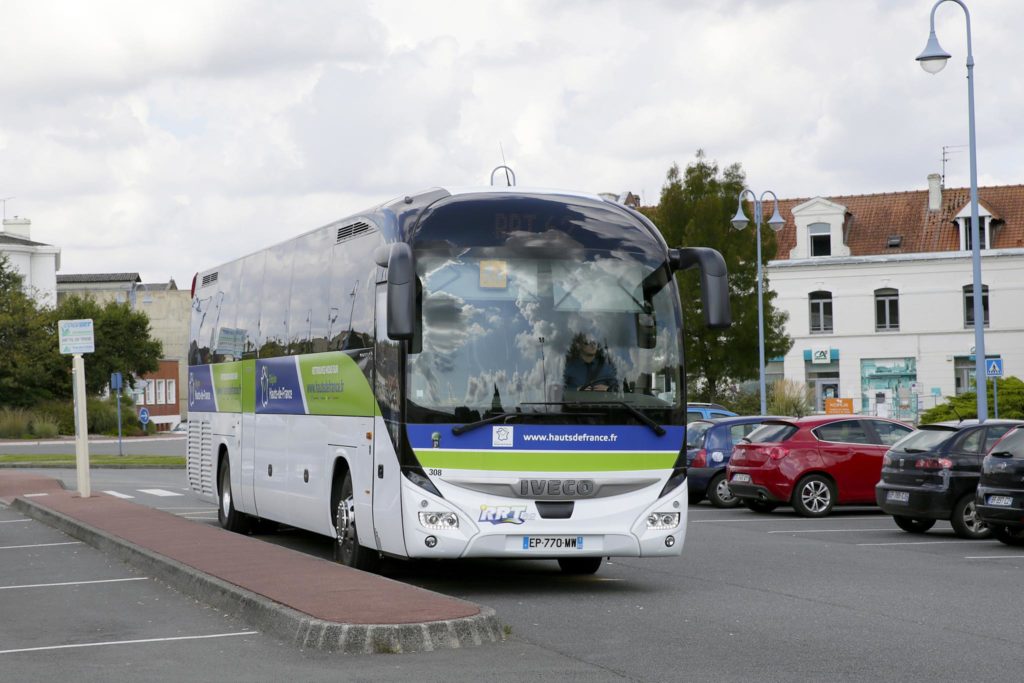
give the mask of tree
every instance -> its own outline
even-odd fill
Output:
[[[55,352],[57,343],[50,328],[47,311],[40,309],[32,298],[23,291],[21,276],[10,263],[6,255],[0,254],[0,406],[28,407],[54,396],[45,372],[41,371],[40,358],[49,347]]]
[[[737,232],[729,222],[735,212],[738,195],[744,187],[745,177],[739,164],[730,165],[721,173],[716,162],[707,160],[702,150],[698,150],[695,160],[682,173],[676,164],[669,169],[658,207],[645,212],[658,226],[670,247],[701,246],[714,248],[723,255],[728,269],[733,325],[729,330],[709,330],[704,326],[699,287],[699,274],[693,269],[678,274],[685,328],[684,349],[689,375],[689,393],[694,400],[711,401],[733,383],[757,378],[759,371],[756,241],[752,220],[747,229]],[[792,347],[792,341],[785,333],[786,313],[774,307],[776,295],[769,287],[763,268],[765,359],[783,355]],[[772,230],[762,221],[762,259],[765,263],[776,254],[776,242]]]
[[[90,394],[100,394],[108,384],[112,373],[116,371],[122,372],[127,383],[134,388],[134,377],[158,370],[158,362],[163,353],[162,342],[150,338],[149,319],[144,312],[132,310],[127,303],[108,302],[102,307],[92,299],[72,296],[61,302],[51,314],[55,334],[57,320],[90,319],[94,320],[95,351],[86,357],[86,391]],[[66,389],[65,395],[70,396],[71,390],[70,383],[65,379]],[[65,358],[63,367],[70,367],[70,360]],[[52,345],[56,350],[56,338]]]

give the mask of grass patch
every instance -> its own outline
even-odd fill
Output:
[[[90,466],[185,468],[186,458],[181,456],[140,455],[90,455]],[[72,454],[9,454],[0,456],[0,465],[19,465],[29,467],[76,467],[76,456]]]

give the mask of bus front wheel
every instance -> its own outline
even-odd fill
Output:
[[[561,570],[564,574],[573,575],[591,575],[597,572],[602,562],[602,557],[583,557],[581,558],[560,558],[557,560]]]
[[[352,479],[350,472],[346,472],[345,477],[342,483],[338,502],[335,512],[334,519],[337,538],[334,547],[334,557],[335,561],[347,566],[364,571],[375,571],[379,563],[379,553],[360,544],[355,521],[355,514]]]

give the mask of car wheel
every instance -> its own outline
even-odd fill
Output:
[[[966,539],[984,539],[992,536],[992,530],[978,515],[975,500],[975,495],[973,492],[962,497],[955,505],[952,512],[951,523],[956,536]]]
[[[991,527],[994,537],[1002,543],[1011,546],[1024,546],[1024,527],[1012,527],[1004,525],[998,525]]]
[[[340,494],[335,511],[334,519],[337,538],[334,547],[334,558],[336,562],[359,570],[371,572],[376,570],[379,565],[380,554],[360,544],[358,532],[356,527],[352,480],[350,472],[346,472],[340,490]]]
[[[564,574],[573,575],[591,575],[597,572],[602,562],[603,557],[583,557],[581,558],[562,558],[558,559],[558,563],[561,570]]]
[[[724,472],[721,472],[712,478],[709,484],[707,494],[709,500],[712,505],[717,508],[736,508],[740,503],[739,499],[733,495],[729,489],[728,483]]]
[[[743,500],[742,504],[749,509],[757,513],[764,514],[770,513],[777,508],[780,504],[772,502],[758,500]]]
[[[229,531],[245,534],[251,530],[252,519],[247,515],[236,510],[234,506],[230,480],[230,467],[228,459],[225,455],[221,463],[219,474],[219,494],[218,521],[223,528]]]
[[[792,504],[798,514],[805,517],[824,517],[830,513],[835,503],[835,489],[833,483],[823,475],[810,475],[800,480],[793,493]]]
[[[933,527],[936,522],[934,519],[922,518],[916,518],[898,515],[894,515],[893,520],[899,528],[909,533],[920,534],[925,533]]]

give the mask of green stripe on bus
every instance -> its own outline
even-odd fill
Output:
[[[430,449],[416,451],[417,458],[424,467],[451,469],[522,471],[618,471],[672,469],[679,454],[672,452],[625,452],[559,451],[552,452],[530,451],[511,452],[494,450],[476,451],[451,451]]]

